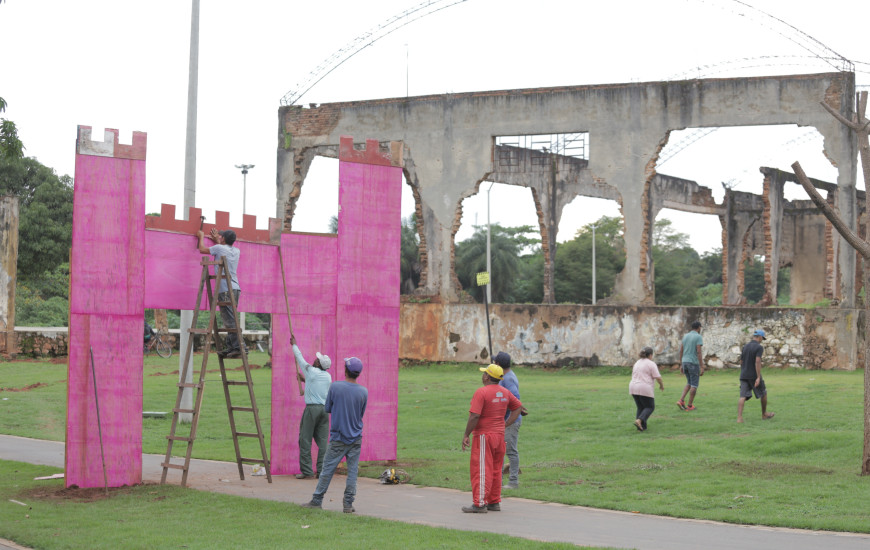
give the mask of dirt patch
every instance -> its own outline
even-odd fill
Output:
[[[108,488],[108,494],[104,488],[80,488],[76,486],[66,488],[46,487],[37,487],[21,492],[19,498],[24,501],[31,500],[66,501],[81,502],[96,502],[131,493],[136,486],[125,486],[113,488]],[[138,486],[155,485],[150,483],[144,483]]]
[[[19,392],[23,392],[28,391],[42,387],[49,386],[45,383],[36,383],[20,388],[11,388],[7,387],[3,388],[0,388],[0,391]]]

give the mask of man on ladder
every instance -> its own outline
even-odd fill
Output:
[[[197,232],[198,244],[198,250],[203,254],[212,254],[215,261],[220,261],[221,257],[225,257],[231,280],[232,290],[237,305],[240,295],[240,289],[237,276],[237,271],[240,255],[239,249],[233,246],[237,236],[233,230],[219,231],[212,227],[209,238],[218,244],[207,248],[203,242],[204,234],[201,230]],[[247,350],[241,346],[238,335],[234,332],[227,332],[224,350],[218,352],[219,357],[236,358],[240,357],[243,350],[247,355]],[[235,328],[235,312],[232,305],[221,305],[221,318],[225,328]],[[223,278],[219,281],[218,302],[231,302],[226,282]]]

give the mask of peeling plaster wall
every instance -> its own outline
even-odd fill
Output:
[[[863,341],[859,330],[863,324],[861,310],[846,309],[732,308],[530,305],[490,305],[493,351],[507,351],[518,364],[632,366],[643,346],[653,346],[656,360],[660,365],[677,365],[680,342],[692,321],[701,320],[706,364],[715,368],[738,368],[741,350],[754,328],[763,328],[769,336],[765,344],[764,366],[773,367],[854,370],[863,358]],[[484,307],[476,304],[432,304],[404,303],[401,313],[400,357],[406,360],[487,362],[489,357]]]

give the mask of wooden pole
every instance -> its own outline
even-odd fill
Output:
[[[94,389],[94,393],[98,430],[102,463],[102,468],[104,476],[104,483],[105,493],[108,494],[108,489],[107,474],[105,462],[104,449],[101,428],[100,412],[98,400],[96,378],[92,346],[90,349],[90,355],[92,371],[92,376]]]
[[[279,262],[281,270],[281,277],[284,293],[285,309],[288,321],[288,325],[291,337],[293,336],[291,316],[290,315],[289,300],[287,292],[285,271],[284,267],[283,256],[280,245],[279,243],[276,247],[279,258]],[[299,380],[298,375],[297,378],[297,384],[300,396],[304,395],[304,391]],[[296,368],[297,375],[299,373],[299,368],[297,363]]]

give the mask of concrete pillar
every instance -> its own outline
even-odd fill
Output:
[[[14,355],[17,351],[14,329],[15,325],[15,292],[17,277],[18,232],[19,217],[18,196],[1,196],[0,201],[0,354],[7,355]]]
[[[827,282],[827,265],[826,220],[810,201],[800,201],[807,204],[806,208],[792,211],[789,215],[789,225],[792,236],[792,264],[790,290],[790,301],[792,305],[816,303],[825,298]]]
[[[764,212],[762,217],[764,234],[765,266],[764,278],[765,284],[765,290],[761,302],[757,305],[768,306],[777,304],[778,283],[777,283],[782,245],[782,229],[784,198],[784,180],[780,171],[769,171],[761,169],[765,175],[763,189]]]

